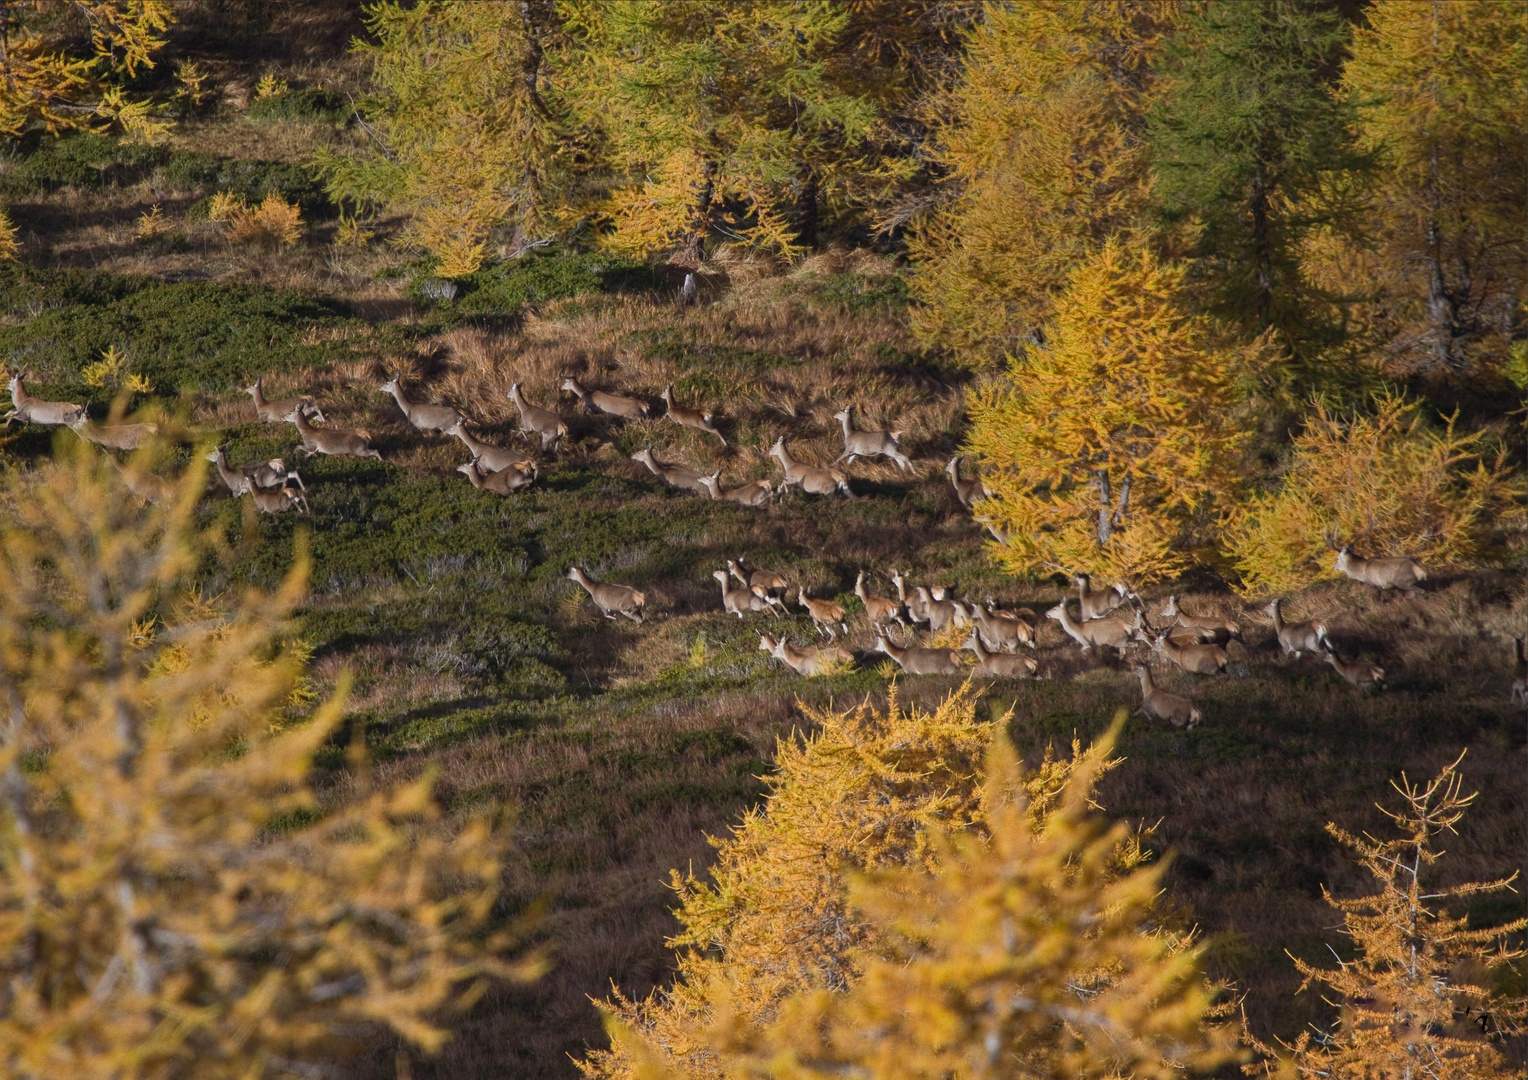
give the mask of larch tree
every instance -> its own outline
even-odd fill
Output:
[[[1334,86],[1349,39],[1349,25],[1331,5],[1310,0],[1270,0],[1252,3],[1192,3],[1164,51],[1161,73],[1167,87],[1149,113],[1149,143],[1154,175],[1152,206],[1170,231],[1169,249],[1192,260],[1189,283],[1202,292],[1205,309],[1253,337],[1271,329],[1300,360],[1314,360],[1341,336],[1332,302],[1302,273],[1301,247],[1316,230],[1355,230],[1366,161],[1352,147],[1350,109]]]
[[[836,88],[828,77],[828,58],[851,16],[842,7],[822,2],[733,4],[717,0],[632,0],[616,3],[574,1],[558,6],[573,44],[563,95],[575,119],[589,135],[589,155],[610,173],[608,193],[595,207],[611,249],[643,254],[671,250],[675,262],[694,267],[702,261],[704,243],[715,235],[784,253],[800,250],[796,205],[803,168],[865,138],[875,119],[870,103]]]
[[[1528,242],[1522,226],[1522,207],[1528,203],[1528,166],[1522,150],[1528,138],[1528,20],[1523,5],[1505,0],[1460,0],[1456,2],[1381,0],[1367,9],[1365,26],[1357,30],[1342,81],[1358,112],[1362,143],[1378,154],[1380,183],[1375,205],[1378,257],[1383,267],[1375,304],[1385,325],[1387,358],[1399,375],[1422,369],[1444,375],[1462,373],[1480,364],[1504,364],[1512,339],[1522,337],[1528,281]]]
[[[439,274],[455,278],[475,271],[488,255],[493,231],[508,229],[502,253],[510,256],[555,233],[564,139],[550,94],[549,50],[558,30],[551,3],[498,1],[479,3],[377,3],[367,9],[367,24],[374,40],[355,46],[371,65],[372,94],[360,105],[369,144],[351,151],[322,150],[318,158],[333,197],[408,213],[411,222],[406,237],[437,257]]]
[[[959,84],[931,100],[933,168],[941,175],[933,208],[912,221],[913,290],[922,304],[913,311],[913,329],[927,346],[950,351],[964,367],[991,367],[1039,336],[1073,270],[1108,237],[1136,223],[1145,203],[1150,175],[1143,143],[1143,118],[1153,91],[1151,63],[1178,7],[1174,2],[1038,2],[991,6],[968,40]]]
[[[1334,993],[1342,1014],[1336,1028],[1315,1039],[1305,1032],[1291,1049],[1299,1076],[1316,1080],[1504,1080],[1522,1075],[1493,1039],[1520,1032],[1526,1006],[1521,996],[1492,986],[1492,975],[1527,955],[1519,945],[1528,918],[1519,918],[1502,925],[1482,927],[1448,912],[1449,907],[1486,894],[1508,891],[1517,874],[1499,880],[1440,887],[1436,882],[1439,840],[1459,822],[1475,795],[1462,795],[1461,756],[1426,784],[1393,783],[1402,798],[1399,810],[1385,812],[1402,834],[1391,840],[1355,836],[1330,823],[1326,831],[1351,850],[1379,887],[1374,894],[1348,899],[1326,898],[1340,913],[1357,955],[1332,970],[1294,959],[1307,987],[1320,983]],[[1266,1046],[1260,1046],[1272,1058],[1279,1056]]]
[[[165,43],[164,33],[175,18],[174,4],[163,0],[0,0],[0,132],[15,136],[36,125],[55,135],[72,130],[99,130],[115,124],[131,136],[153,138],[164,126],[153,118],[149,100],[131,97],[123,83],[154,66],[153,56]]]
[[[448,822],[432,797],[432,773],[395,788],[372,783],[359,746],[351,752],[357,785],[342,801],[321,801],[312,784],[312,759],[342,719],[338,698],[307,718],[300,648],[289,647],[291,613],[305,590],[302,560],[276,591],[210,600],[192,587],[205,560],[217,558],[218,537],[198,532],[193,515],[206,483],[200,462],[173,483],[173,497],[156,507],[130,496],[104,457],[82,441],[59,463],[7,475],[0,490],[4,527],[0,539],[0,1073],[18,1080],[129,1080],[133,1078],[246,1078],[315,1074],[369,1032],[387,1030],[430,1051],[450,1035],[441,1025],[452,1007],[472,1002],[492,977],[529,977],[536,964],[511,952],[518,929],[495,916],[501,837],[488,819]],[[161,458],[148,448],[124,466],[131,479]]]
[[[1010,358],[1007,376],[978,386],[967,397],[971,423],[965,448],[979,459],[990,497],[977,504],[976,513],[1001,539],[992,552],[999,563],[1014,573],[1043,575],[1059,570],[1144,582],[1170,577],[1216,541],[1222,515],[1234,504],[1261,376],[1270,354],[1265,339],[1246,345],[1230,342],[1209,318],[1185,309],[1182,266],[1163,262],[1144,244],[1130,245],[1110,240],[1078,268],[1057,303],[1046,343]]]

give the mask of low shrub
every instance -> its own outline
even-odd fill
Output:
[[[300,238],[302,229],[301,211],[298,206],[285,200],[273,192],[255,207],[226,200],[218,201],[216,213],[210,211],[208,215],[225,223],[225,234],[231,242],[267,247],[294,246]]]
[[[450,310],[454,316],[516,316],[524,306],[588,294],[661,288],[664,283],[659,273],[644,264],[611,255],[550,251],[528,252],[515,259],[497,263],[453,280],[458,289]],[[440,278],[438,272],[419,275],[410,285],[409,294],[419,303],[437,302],[439,290],[431,287]]]
[[[247,115],[252,119],[264,121],[283,120],[298,120],[334,124],[344,123],[351,114],[351,108],[343,98],[331,91],[319,88],[307,88],[278,93],[256,99],[251,104]]]
[[[1440,431],[1426,424],[1420,404],[1393,394],[1375,400],[1373,413],[1345,419],[1331,414],[1319,400],[1304,432],[1294,439],[1293,454],[1277,489],[1250,498],[1229,534],[1229,543],[1244,593],[1262,594],[1295,590],[1318,578],[1337,577],[1328,540],[1357,541],[1366,557],[1410,555],[1431,566],[1473,566],[1500,559],[1499,534],[1522,525],[1525,493],[1522,473],[1511,465],[1504,451],[1491,452],[1486,432],[1457,434],[1451,417]]]

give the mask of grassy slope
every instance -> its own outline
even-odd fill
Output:
[[[299,528],[311,532],[314,592],[304,619],[322,681],[355,672],[352,712],[389,775],[440,765],[442,798],[457,806],[503,803],[519,814],[505,881],[508,910],[547,897],[558,966],[537,986],[490,993],[437,1062],[415,1062],[415,1076],[569,1076],[568,1055],[601,1036],[586,995],[646,993],[667,971],[668,869],[706,862],[708,843],[756,797],[776,739],[799,723],[795,702],[883,695],[887,670],[870,657],[853,674],[806,683],[786,677],[756,649],[758,627],[721,614],[709,572],[739,552],[847,602],[856,570],[912,569],[914,578],[1039,606],[1058,589],[1003,580],[986,565],[979,533],[957,507],[939,470],[960,434],[959,386],[913,354],[901,325],[897,281],[873,258],[822,258],[784,279],[738,262],[704,308],[682,317],[648,294],[585,293],[515,317],[519,302],[567,291],[641,286],[641,277],[565,263],[505,282],[484,281],[469,322],[413,306],[401,283],[375,274],[396,259],[381,250],[336,251],[321,212],[299,250],[278,256],[227,248],[209,227],[179,215],[207,195],[206,181],[166,160],[69,186],[15,177],[7,200],[35,259],[144,277],[75,279],[29,270],[0,278],[0,351],[37,371],[37,390],[106,400],[80,383],[79,367],[109,343],[125,350],[198,428],[218,429],[235,463],[292,452],[290,430],[253,424],[239,385],[253,373],[272,373],[272,393],[305,387],[337,421],[370,429],[389,464],[321,459],[303,468],[312,488],[312,520],[259,518],[212,487],[203,512],[235,541],[229,563],[209,569],[209,587],[271,583],[289,562]],[[1101,800],[1112,813],[1158,825],[1158,846],[1176,852],[1171,891],[1216,939],[1215,966],[1244,988],[1258,1030],[1293,1035],[1321,1006],[1296,987],[1284,948],[1315,959],[1337,940],[1319,885],[1347,893],[1361,885],[1320,829],[1330,819],[1352,828],[1381,826],[1373,804],[1402,769],[1420,777],[1467,746],[1466,777],[1484,793],[1449,858],[1453,872],[1484,878],[1522,864],[1524,729],[1506,707],[1508,636],[1525,618],[1521,584],[1482,574],[1441,581],[1424,599],[1379,603],[1350,585],[1326,585],[1293,600],[1293,615],[1325,617],[1340,642],[1386,664],[1392,692],[1362,701],[1323,664],[1278,659],[1256,614],[1234,678],[1167,681],[1200,702],[1207,724],[1195,733],[1166,732],[1133,720]],[[452,469],[466,454],[448,439],[415,436],[374,386],[394,371],[473,412],[494,442],[514,438],[507,384],[521,377],[533,399],[550,402],[563,370],[651,397],[672,381],[683,400],[718,408],[735,451],[657,420],[624,426],[582,418],[534,492],[507,502],[473,490]],[[724,470],[727,482],[775,474],[763,451],[779,433],[820,462],[838,452],[832,409],[852,398],[869,411],[862,422],[902,427],[921,468],[911,481],[882,466],[855,467],[856,503],[795,499],[764,512],[713,504],[662,489],[625,456],[652,442],[664,458]],[[1048,681],[992,688],[992,715],[1014,707],[1012,734],[1027,752],[1095,733],[1138,694],[1128,671],[1082,660],[1048,624],[1040,656]],[[177,143],[186,152],[291,162],[315,139],[348,137],[319,125],[265,124],[223,113]],[[642,629],[600,620],[561,573],[572,562],[647,590],[655,617]],[[13,430],[0,441],[0,461],[25,463],[48,451],[46,433]],[[158,201],[176,225],[170,240],[134,243],[134,220]],[[1209,591],[1186,600],[1192,611],[1235,609],[1229,595]],[[394,1050],[382,1046],[361,1073],[390,1076]],[[911,679],[907,693],[933,700],[951,683]],[[335,754],[331,797],[348,790]]]

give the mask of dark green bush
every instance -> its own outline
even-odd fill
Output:
[[[77,133],[61,138],[40,137],[34,142],[23,143],[19,151],[10,161],[6,170],[9,188],[15,191],[55,190],[62,187],[95,187],[131,184],[144,179],[169,158],[169,152],[161,148],[122,143],[118,138],[89,133]]]
[[[320,88],[306,88],[258,99],[251,103],[248,113],[251,119],[268,121],[288,119],[337,124],[345,122],[352,112],[351,106],[337,94]]]
[[[854,273],[840,273],[821,277],[812,282],[814,296],[825,302],[842,305],[855,314],[904,308],[910,302],[911,294],[906,280],[898,275],[873,277]]]
[[[516,316],[527,305],[590,294],[661,288],[663,283],[661,276],[646,264],[608,255],[549,250],[528,252],[515,259],[491,265],[454,282],[458,291],[455,300],[443,302],[454,319]],[[426,288],[439,279],[423,274],[412,282],[408,292],[420,303],[434,303]]]

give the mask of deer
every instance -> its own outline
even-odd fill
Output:
[[[857,575],[854,592],[864,605],[868,622],[875,630],[884,630],[894,623],[905,626],[902,616],[902,605],[890,599],[869,594],[864,585],[864,572],[860,571]]]
[[[1510,699],[1513,703],[1528,707],[1528,651],[1525,651],[1525,640],[1521,637],[1514,637],[1515,662],[1514,675]]]
[[[511,467],[492,472],[484,472],[476,460],[458,466],[456,471],[464,473],[475,488],[504,496],[526,489],[534,483],[537,477],[534,465],[527,471],[517,467]]]
[[[1152,648],[1184,670],[1198,674],[1224,674],[1229,657],[1225,650],[1216,644],[1202,643],[1179,644],[1174,642],[1166,632],[1157,634]]]
[[[175,494],[175,487],[171,482],[153,473],[123,466],[114,456],[106,455],[109,461],[131,494],[144,503],[163,506],[173,501]]]
[[[1418,592],[1420,583],[1428,578],[1427,570],[1415,559],[1408,557],[1395,557],[1364,559],[1353,553],[1352,545],[1345,545],[1338,549],[1333,569],[1351,579],[1372,586],[1381,594],[1390,589],[1401,589],[1412,595]]]
[[[785,577],[775,572],[759,569],[750,569],[740,555],[739,558],[726,560],[729,573],[745,586],[762,590],[762,594],[773,604],[779,604],[783,613],[783,599],[790,584]]]
[[[644,465],[657,477],[669,486],[703,495],[710,495],[710,490],[703,481],[702,473],[682,465],[664,463],[653,455],[652,448],[649,447],[631,455],[631,459]]]
[[[1237,622],[1212,616],[1193,616],[1183,611],[1178,603],[1179,597],[1171,594],[1161,612],[1161,617],[1172,620],[1172,625],[1193,631],[1205,631],[1211,634],[1215,643],[1222,646],[1232,639],[1241,641],[1241,629]],[[1206,640],[1201,634],[1200,640]]]
[[[521,390],[521,383],[517,381],[512,385],[506,396],[516,405],[520,416],[519,429],[522,433],[539,435],[543,449],[555,448],[560,439],[568,435],[566,424],[553,412],[532,404],[525,398]]]
[[[289,418],[296,428],[302,443],[299,452],[305,453],[308,458],[321,454],[336,456],[352,456],[382,460],[382,455],[371,446],[369,434],[364,431],[335,428],[316,428],[308,423],[302,411],[298,410],[292,413]]]
[[[941,598],[936,600],[930,596],[929,590],[922,586],[915,586],[913,591],[924,614],[922,621],[928,622],[931,631],[938,631],[952,625],[958,626],[969,621],[960,605],[953,601]]]
[[[831,673],[835,668],[853,663],[852,655],[840,647],[796,648],[782,638],[777,640],[768,634],[761,634],[759,650],[767,652],[803,677],[814,677]]]
[[[275,514],[294,508],[304,513],[309,513],[310,509],[304,495],[292,488],[283,486],[279,489],[270,490],[252,487],[247,490],[259,512]]]
[[[482,473],[495,473],[507,469],[528,470],[534,478],[536,465],[534,461],[517,451],[481,441],[471,434],[466,428],[466,421],[462,419],[445,430],[445,434],[457,437],[472,455],[473,461]]]
[[[824,634],[832,641],[836,641],[838,631],[834,630],[835,625],[847,636],[846,612],[842,605],[832,600],[811,597],[806,593],[805,586],[798,587],[797,598],[798,605],[808,611],[819,633]]]
[[[702,476],[701,481],[713,500],[733,502],[744,506],[759,507],[767,505],[775,496],[775,490],[767,480],[756,480],[735,488],[722,490],[719,482],[720,470],[709,476]]]
[[[1327,660],[1342,677],[1362,693],[1367,695],[1383,688],[1385,673],[1383,667],[1360,659],[1345,661],[1329,639],[1322,638],[1321,645]]]
[[[251,395],[259,421],[270,423],[287,422],[294,413],[300,411],[323,423],[327,422],[311,396],[305,395],[272,401],[265,398],[263,394],[263,375],[250,386],[245,388],[245,392]]]
[[[719,440],[723,448],[727,447],[727,441],[720,431],[714,425],[712,413],[695,410],[680,406],[674,402],[672,384],[664,388],[661,395],[666,407],[665,417],[683,426],[713,435]]]
[[[229,466],[222,448],[215,448],[206,455],[206,460],[213,463],[232,496],[237,497],[256,488],[278,490],[294,480],[299,488],[305,490],[305,485],[296,469],[287,469],[283,460],[278,458],[257,464],[234,468]]]
[[[91,422],[85,412],[71,416],[67,424],[80,438],[108,449],[127,451],[137,450],[158,433],[159,425],[153,422],[97,425]]]
[[[769,611],[773,610],[771,603],[766,599],[761,588],[745,586],[738,589],[729,589],[729,576],[727,570],[717,570],[710,575],[720,583],[724,610],[728,613],[735,614],[740,620],[745,613]]]
[[[977,657],[976,674],[999,678],[1025,678],[1034,677],[1038,669],[1037,661],[1032,658],[1003,653],[989,652],[983,645],[980,632],[975,628],[962,646],[973,653]]]
[[[1130,594],[1126,586],[1117,583],[1101,593],[1092,592],[1091,579],[1088,574],[1076,574],[1072,580],[1078,590],[1080,613],[1084,621],[1096,620],[1107,616],[1127,602]]]
[[[628,420],[648,418],[650,407],[646,402],[630,397],[587,388],[571,375],[562,379],[561,388],[574,394],[585,414],[596,411]]]
[[[858,431],[853,428],[851,420],[852,405],[846,405],[842,410],[832,415],[842,423],[845,450],[832,464],[852,464],[857,458],[888,457],[902,469],[911,472],[914,466],[905,455],[899,442],[902,432],[870,431]]]
[[[1036,647],[1034,629],[1025,621],[1012,614],[998,611],[989,599],[986,605],[971,604],[971,612],[976,629],[987,647],[995,651],[1014,652],[1021,643],[1032,649]]]
[[[936,649],[911,646],[905,648],[897,646],[878,631],[875,649],[888,655],[906,674],[927,675],[950,675],[960,673],[963,666],[958,652],[946,649]]]
[[[1140,679],[1142,694],[1142,703],[1137,712],[1153,720],[1170,723],[1175,727],[1192,730],[1202,721],[1201,711],[1187,699],[1156,687],[1149,669],[1143,665],[1135,665],[1132,669]]]
[[[416,430],[426,433],[447,433],[452,427],[460,424],[465,417],[453,407],[410,402],[403,392],[399,378],[395,377],[378,387],[378,392],[391,394],[408,421]]]
[[[1130,620],[1118,614],[1079,623],[1072,620],[1065,599],[1046,612],[1046,616],[1060,623],[1062,629],[1080,645],[1085,653],[1099,646],[1111,646],[1118,650],[1123,649],[1140,629],[1141,619],[1138,610]]]
[[[832,468],[821,468],[794,460],[790,455],[782,435],[775,441],[769,453],[778,459],[784,472],[783,488],[793,486],[799,487],[804,493],[831,496],[839,492],[851,499],[854,497],[843,474]]]
[[[963,455],[956,455],[950,459],[945,469],[958,500],[965,509],[971,509],[975,501],[991,497],[991,493],[979,477],[972,480],[961,480],[958,467],[963,459]],[[1000,542],[1006,543],[1005,539],[999,537]]]
[[[23,379],[31,374],[20,370],[9,373],[9,386],[12,408],[5,416],[4,426],[8,429],[13,422],[30,423],[42,426],[71,426],[76,417],[85,417],[86,407],[72,403],[47,401],[28,395],[23,384]]]
[[[614,620],[619,614],[640,626],[644,618],[645,594],[630,586],[600,583],[590,578],[584,570],[575,565],[568,570],[566,576],[583,587],[602,614],[608,619]]]
[[[1283,622],[1281,610],[1282,598],[1274,598],[1266,609],[1271,617],[1277,640],[1282,652],[1287,655],[1292,654],[1297,661],[1306,652],[1319,652],[1327,636],[1325,625],[1315,621],[1288,623]]]
[[[915,587],[913,598],[909,598],[906,593],[906,580],[898,570],[892,569],[891,577],[897,592],[899,605],[913,623],[929,622],[929,615],[925,605],[926,597],[920,598]]]

